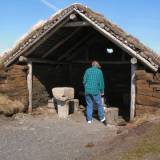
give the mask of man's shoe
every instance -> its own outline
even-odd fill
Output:
[[[101,122],[106,126],[107,126],[107,123],[105,119],[104,121]]]
[[[91,121],[87,121],[88,124],[91,124],[93,122]]]
[[[107,126],[107,123],[105,117],[100,121],[106,126]]]

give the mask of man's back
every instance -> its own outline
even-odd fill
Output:
[[[85,89],[85,94],[90,94],[94,95],[98,94],[102,92],[104,92],[104,80],[103,75],[101,70],[96,67],[90,67],[92,68],[88,68],[85,72],[84,79],[83,77],[83,82]]]

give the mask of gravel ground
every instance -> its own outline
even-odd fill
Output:
[[[110,128],[105,126],[95,119],[92,124],[87,124],[84,115],[81,113],[77,113],[66,119],[59,119],[56,114],[51,116],[41,115],[34,116],[30,115],[26,115],[20,114],[14,118],[9,119],[0,117],[0,160],[87,160],[94,156],[105,149],[105,145],[100,145],[110,141],[116,136],[117,128]]]

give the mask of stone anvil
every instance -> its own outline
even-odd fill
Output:
[[[68,87],[57,87],[52,89],[52,93],[55,99],[62,101],[66,101],[70,99],[74,99],[74,88]]]
[[[52,91],[53,96],[55,103],[56,101],[58,112],[58,116],[61,118],[67,118],[69,114],[69,102],[74,101],[74,88],[68,87],[55,87],[57,88],[53,88]]]

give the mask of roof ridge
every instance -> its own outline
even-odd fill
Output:
[[[155,63],[155,64],[160,66],[160,56],[150,48],[145,45],[136,38],[130,34],[126,32],[116,24],[112,23],[112,21],[107,19],[107,18],[100,14],[93,11],[89,8],[85,6],[80,3],[74,3],[74,4],[59,10],[49,17],[43,24],[36,28],[32,30],[32,29],[20,40],[22,41],[17,42],[16,45],[11,48],[10,51],[5,54],[4,53],[4,58],[2,58],[4,61],[11,58],[10,56],[14,56],[16,53],[23,52],[23,49],[28,46],[32,42],[31,38],[33,37],[33,44],[35,39],[42,34],[41,31],[45,32],[44,30],[52,29],[52,26],[60,21],[61,21],[62,17],[70,13],[75,9],[79,10],[82,13],[90,19],[96,24],[101,25],[102,22],[103,24],[102,28],[108,32],[118,40],[120,41],[130,48],[135,51],[144,58],[148,60],[151,64]],[[34,25],[35,26],[38,24]]]

